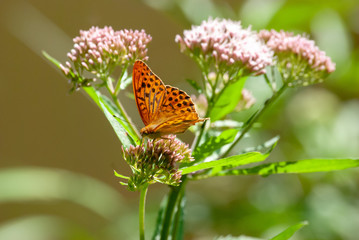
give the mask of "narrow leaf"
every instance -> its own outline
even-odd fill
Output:
[[[126,131],[125,129],[113,115],[113,111],[112,114],[109,109],[110,108],[107,108],[103,100],[101,98],[100,101],[100,105],[106,117],[112,126],[116,134],[124,147],[127,148],[131,145],[135,145],[134,141],[133,140]]]
[[[241,155],[237,155],[222,159],[214,161],[206,162],[195,165],[190,167],[182,168],[182,174],[186,174],[206,169],[208,169],[220,167],[231,167],[231,168],[240,166],[248,164],[265,160],[268,155],[266,154],[264,155],[258,152],[253,152],[244,154]]]
[[[60,69],[61,69],[60,64],[61,63],[54,58],[50,56],[47,52],[43,51],[42,52],[42,53],[44,56],[46,58],[51,62],[57,67]]]
[[[292,226],[288,228],[279,234],[269,240],[287,240],[291,238],[295,233],[303,227],[309,224],[307,223],[309,222],[305,221],[300,223],[299,223]]]
[[[126,69],[122,70],[125,71],[125,72],[121,80],[120,87],[120,89],[124,90],[131,82],[132,84],[132,76],[128,76],[128,73]]]
[[[241,169],[231,170],[223,172],[218,173],[217,176],[228,175],[250,175],[250,174],[266,176],[273,174],[291,174],[304,173],[323,172],[340,170],[357,167],[359,166],[359,159],[306,159],[308,160],[292,161],[276,162],[272,163],[264,164],[254,167],[245,169]]]
[[[155,240],[160,239],[161,235],[161,234],[163,223],[165,212],[165,211],[167,204],[168,198],[169,197],[165,196],[161,203],[160,208],[158,212],[157,218],[156,220],[156,224],[154,233],[152,237],[152,240]]]
[[[211,120],[211,122],[214,122],[221,119],[234,110],[241,98],[241,92],[245,82],[247,78],[245,77],[244,77],[235,82],[230,84],[225,88],[223,92],[219,97],[214,104],[209,116]]]
[[[234,140],[236,135],[239,131],[235,129],[229,129],[224,131],[217,137],[212,136],[206,141],[194,150],[193,157],[194,157],[196,162],[203,160],[207,157],[211,155],[215,151],[219,149],[225,145],[230,143]]]
[[[114,175],[117,177],[125,179],[131,179],[128,177],[123,175],[118,173],[118,172],[114,170]]]

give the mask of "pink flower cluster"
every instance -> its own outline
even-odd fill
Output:
[[[294,78],[297,78],[299,82],[294,82],[294,84],[304,84],[304,85],[320,81],[328,74],[335,70],[335,63],[333,63],[330,57],[326,56],[326,53],[318,48],[313,40],[309,40],[307,37],[300,35],[295,35],[290,32],[280,31],[278,32],[274,30],[269,31],[267,30],[263,30],[259,32],[258,36],[266,42],[266,45],[274,51],[276,56],[281,70],[295,74]]]
[[[188,145],[177,139],[175,135],[169,135],[165,138],[150,140],[145,141],[142,145],[134,146],[131,145],[128,149],[123,149],[123,156],[132,169],[135,176],[132,178],[132,182],[127,183],[134,189],[137,189],[142,182],[150,183],[159,182],[166,184],[175,185],[179,184],[182,175],[178,168],[179,163],[192,161],[194,160],[191,155],[191,151]]]
[[[272,64],[272,59],[273,53],[261,40],[258,36],[250,27],[246,28],[242,28],[241,22],[237,22],[223,19],[210,19],[203,21],[201,25],[197,26],[192,26],[192,30],[184,30],[183,37],[177,34],[175,41],[180,44],[181,51],[187,53],[192,57],[200,57],[207,63],[214,61],[217,66],[232,66],[235,68],[241,67],[244,71],[258,75],[265,72],[265,67]]]
[[[139,31],[127,30],[114,31],[112,27],[106,27],[103,28],[93,27],[86,31],[82,30],[80,32],[80,36],[78,36],[73,39],[74,45],[72,50],[67,55],[71,62],[74,64],[75,68],[78,72],[85,70],[94,74],[101,74],[113,70],[115,66],[123,64],[126,62],[132,62],[138,59],[147,60],[147,45],[152,39],[150,35],[146,34],[144,30]],[[74,72],[74,71],[70,62],[66,62],[66,66],[60,65],[65,75],[69,75],[70,71]]]

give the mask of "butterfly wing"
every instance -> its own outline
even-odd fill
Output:
[[[184,132],[187,128],[196,123],[206,120],[199,118],[198,114],[195,109],[194,104],[192,100],[188,94],[183,91],[171,86],[167,85],[166,88],[166,94],[157,117],[158,119],[162,121],[154,130],[154,132],[160,132],[164,134],[171,133],[179,133]]]
[[[133,89],[138,110],[140,114],[141,118],[143,122],[146,126],[155,120],[158,113],[161,105],[166,96],[166,87],[159,77],[155,75],[147,65],[143,61],[137,60],[134,65],[133,72]]]

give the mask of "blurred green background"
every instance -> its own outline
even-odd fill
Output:
[[[174,41],[175,35],[211,16],[241,20],[244,26],[252,25],[254,29],[270,28],[287,30],[299,33],[306,32],[337,64],[337,69],[325,83],[289,91],[274,108],[262,118],[263,128],[253,134],[251,145],[280,134],[281,140],[268,161],[291,160],[319,157],[359,157],[359,2],[355,0],[334,1],[236,0],[217,1],[213,0],[73,1],[16,0],[0,2],[1,59],[0,70],[1,87],[0,148],[0,240],[29,239],[33,240],[64,239],[137,239],[137,209],[139,194],[130,192],[118,184],[112,172],[114,168],[127,175],[130,171],[122,159],[120,143],[102,113],[80,92],[69,94],[70,84],[41,54],[42,49],[64,63],[66,54],[72,47],[72,39],[82,29],[86,30],[94,25],[102,27],[108,25],[117,30],[127,28],[144,29],[154,38],[149,47],[149,66],[167,83],[193,93],[185,78],[199,79],[200,72],[189,58],[181,53]],[[188,184],[186,226],[186,239],[210,239],[218,235],[247,235],[257,237],[271,237],[290,225],[307,219],[310,225],[298,232],[293,239],[358,240],[357,232],[359,225],[359,169],[338,172],[313,174],[272,176],[265,178],[252,176],[216,178]],[[150,186],[147,213],[147,235],[151,236],[159,203],[169,188],[158,184]],[[261,104],[268,91],[260,79],[250,79],[247,85]],[[133,101],[123,98],[129,113],[140,129],[142,124]],[[180,138],[189,143],[193,136],[187,132]]]

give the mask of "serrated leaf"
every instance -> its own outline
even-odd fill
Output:
[[[207,157],[211,155],[215,151],[219,149],[227,144],[232,143],[235,138],[238,132],[238,130],[234,129],[229,129],[224,131],[217,137],[213,136],[211,137],[202,144],[196,148],[193,154],[193,158],[194,157],[196,162],[203,160]]]
[[[186,79],[186,80],[198,93],[202,93],[203,91],[201,87],[200,87],[196,81],[190,79]]]
[[[267,158],[268,154],[262,154],[258,152],[253,152],[249,153],[233,156],[226,158],[221,159],[214,161],[206,162],[198,164],[193,166],[182,168],[181,167],[182,173],[183,175],[198,171],[207,169],[211,169],[221,167],[230,167],[232,168],[237,167],[248,164],[265,160]]]
[[[234,110],[241,98],[241,92],[242,90],[247,77],[244,77],[233,83],[229,83],[229,85],[224,89],[222,94],[219,97],[213,104],[213,106],[211,110],[210,115],[211,122],[214,122],[221,119]]]
[[[237,169],[219,173],[215,176],[230,175],[258,175],[267,176],[273,174],[293,174],[304,173],[323,172],[341,170],[349,168],[359,167],[359,159],[308,159],[306,160],[277,162],[264,164],[255,167],[244,169]]]
[[[288,228],[279,234],[269,240],[287,240],[291,238],[295,233],[303,227],[309,224],[307,223],[309,222],[305,221],[300,223],[299,223],[292,226]]]

